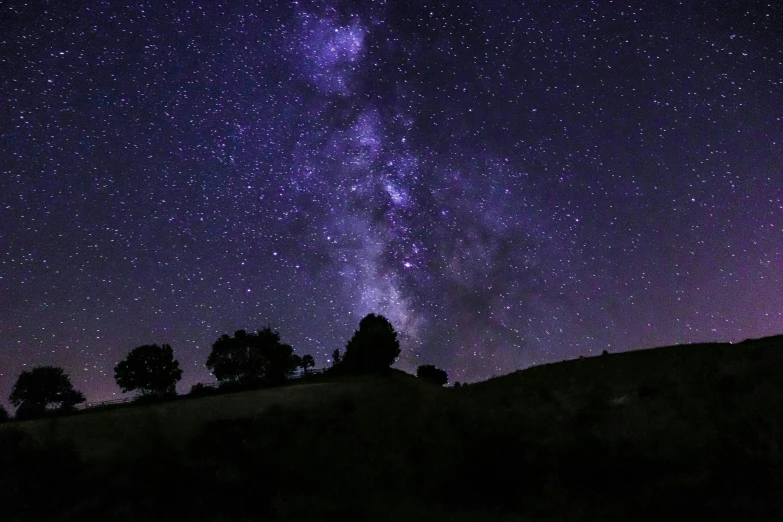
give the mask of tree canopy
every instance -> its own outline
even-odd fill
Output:
[[[22,372],[14,386],[10,398],[11,403],[17,407],[17,417],[24,418],[39,416],[45,414],[47,410],[66,411],[72,409],[75,405],[86,401],[85,397],[81,392],[74,389],[69,377],[61,367],[43,366]]]
[[[175,394],[176,383],[180,380],[183,372],[179,367],[178,361],[174,359],[172,347],[167,344],[161,345],[153,344],[140,346],[132,350],[127,357],[115,366],[115,380],[123,392],[139,390],[143,396],[162,396]]]
[[[448,381],[448,374],[443,370],[438,368],[433,365],[422,365],[417,368],[417,377],[423,380],[430,382],[439,386],[445,385]]]
[[[348,342],[342,360],[336,365],[340,369],[352,373],[375,373],[388,370],[400,354],[400,347],[396,331],[388,319],[381,315],[369,314],[360,321],[359,328]]]
[[[290,345],[281,343],[279,333],[267,327],[255,333],[248,333],[243,330],[237,330],[232,338],[224,334],[214,343],[206,365],[222,385],[231,384],[246,386],[272,385],[279,384],[292,376],[301,363],[302,359],[295,355]]]
[[[339,348],[337,348],[333,351],[332,356],[332,363],[331,365],[333,368],[338,367],[342,360],[342,356]]]
[[[308,375],[311,367],[312,369],[315,365],[315,361],[312,355],[308,354],[302,356],[301,366],[304,375]]]

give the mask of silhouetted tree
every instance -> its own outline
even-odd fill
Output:
[[[441,386],[445,385],[448,381],[447,373],[443,370],[438,368],[433,365],[422,365],[417,368],[417,377],[421,379],[432,383]]]
[[[85,397],[81,392],[74,389],[68,375],[61,368],[48,366],[34,368],[29,371],[22,372],[14,386],[10,398],[11,403],[17,407],[16,418],[29,418],[45,414],[47,410],[66,411],[73,410],[75,405],[85,401]]]
[[[8,420],[9,420],[9,416],[7,412],[4,407],[0,404],[0,422],[4,422]]]
[[[206,365],[221,384],[248,386],[280,384],[290,377],[301,364],[301,359],[294,354],[291,346],[280,342],[280,334],[267,327],[255,333],[248,334],[245,330],[236,331],[234,337],[223,335],[214,343]]]
[[[341,361],[341,353],[339,349],[340,348],[333,350],[332,359],[332,367],[338,367]]]
[[[115,366],[115,380],[123,392],[139,390],[142,396],[161,396],[174,395],[176,384],[181,378],[183,373],[179,366],[178,361],[174,359],[172,347],[167,344],[161,345],[153,344],[140,346],[132,350],[127,357]]]
[[[301,358],[294,354],[291,345],[280,343],[280,335],[267,327],[257,333],[258,345],[257,351],[251,352],[251,360],[256,371],[254,379],[261,383],[270,385],[279,384],[291,377],[301,365]]]
[[[388,319],[381,315],[369,314],[360,321],[359,328],[347,344],[345,353],[339,365],[339,369],[353,373],[370,373],[386,371],[395,361],[401,352],[396,332]]]
[[[206,366],[215,376],[221,385],[228,383],[246,381],[250,372],[249,358],[250,344],[245,330],[237,330],[232,338],[226,334],[222,335],[212,346],[212,350],[206,362]]]
[[[309,375],[309,369],[315,367],[315,362],[313,356],[309,354],[304,354],[306,355],[302,356],[301,367],[305,376]]]
[[[292,354],[292,358],[294,366],[294,372],[298,369],[302,367],[302,357],[296,354]]]

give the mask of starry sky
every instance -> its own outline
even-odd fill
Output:
[[[20,371],[42,363],[63,366],[92,402],[119,396],[112,369],[135,345],[170,342],[185,373],[179,389],[214,380],[203,365],[218,335],[270,325],[300,354],[311,353],[323,367],[334,349],[343,347],[365,313],[384,313],[402,335],[401,370],[431,362],[447,370],[452,380],[475,381],[541,363],[600,353],[699,341],[733,341],[783,332],[783,5],[776,1],[376,1],[41,1],[0,0],[0,393],[4,401]]]

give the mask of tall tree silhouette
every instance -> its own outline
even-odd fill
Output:
[[[302,356],[301,367],[305,376],[309,375],[310,368],[313,368],[315,365],[315,361],[312,355],[308,354],[304,354],[306,355]]]
[[[206,365],[221,384],[235,384],[243,386],[273,385],[282,383],[292,375],[301,364],[301,359],[293,353],[292,346],[280,342],[280,334],[267,327],[255,333],[248,333],[243,330],[236,331],[233,338],[223,334],[214,344]]]
[[[232,338],[226,334],[222,335],[212,346],[212,350],[206,362],[207,367],[221,384],[240,383],[248,380],[250,372],[250,358],[251,342],[247,337],[246,330],[237,330]]]
[[[123,392],[139,390],[143,396],[163,396],[175,394],[176,383],[180,380],[183,372],[179,367],[178,361],[174,359],[172,347],[167,344],[161,345],[153,344],[140,346],[132,350],[127,357],[115,366],[115,380]]]
[[[334,368],[339,366],[342,360],[342,356],[339,348],[337,348],[333,351],[332,358],[332,367]]]
[[[388,370],[400,354],[400,347],[396,332],[389,320],[381,315],[369,314],[360,321],[359,328],[347,343],[345,352],[337,368],[341,370],[353,373],[375,373]]]
[[[0,422],[4,422],[8,420],[9,420],[9,416],[5,408],[1,405],[0,406]]]
[[[61,367],[43,366],[22,372],[15,384],[10,397],[11,403],[17,407],[16,417],[21,418],[29,418],[44,415],[47,410],[62,411],[72,410],[75,405],[85,401],[85,397],[81,392],[74,389],[69,377]]]

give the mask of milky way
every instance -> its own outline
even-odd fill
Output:
[[[179,391],[213,379],[204,366],[211,344],[220,334],[272,325],[299,354],[312,353],[323,367],[369,311],[386,315],[402,334],[402,370],[430,362],[447,369],[452,381],[481,379],[535,364],[592,354],[695,341],[734,340],[783,332],[783,9],[775,2],[525,2],[194,2],[14,2],[0,4],[0,395],[5,397],[25,365],[63,365],[92,401],[119,395],[111,369],[133,346],[170,342],[185,372]]]

